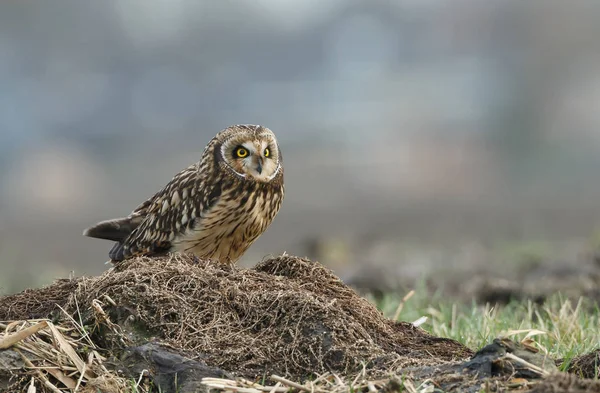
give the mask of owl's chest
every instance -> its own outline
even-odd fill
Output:
[[[223,195],[215,205],[207,211],[202,213],[193,227],[176,242],[175,247],[178,251],[191,252],[200,257],[214,259],[236,261],[247,249],[267,228],[277,213],[280,205],[279,196],[271,193],[254,193],[240,193],[236,195]]]

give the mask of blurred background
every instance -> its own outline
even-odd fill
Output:
[[[284,154],[287,195],[278,218],[242,259],[248,267],[267,255],[284,252],[314,258],[334,269],[345,281],[391,287],[430,274],[456,273],[463,281],[477,270],[507,271],[523,261],[551,260],[564,267],[584,258],[595,247],[600,218],[600,2],[544,0],[386,0],[248,0],[228,1],[144,0],[60,1],[3,1],[0,6],[0,293],[10,293],[68,276],[98,274],[105,271],[111,242],[82,237],[83,229],[100,220],[123,216],[167,183],[176,172],[198,160],[206,143],[222,128],[239,123],[261,124],[276,131]]]

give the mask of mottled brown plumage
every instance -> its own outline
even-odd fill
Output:
[[[231,263],[237,261],[256,239],[266,230],[280,209],[284,194],[282,156],[274,134],[268,128],[252,125],[234,125],[220,132],[208,143],[199,162],[190,166],[179,173],[160,191],[140,205],[127,217],[103,221],[85,230],[83,235],[117,241],[109,253],[112,263],[140,255],[158,255],[170,252],[182,252],[193,253],[199,257]]]

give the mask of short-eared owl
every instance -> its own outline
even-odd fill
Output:
[[[157,255],[172,252],[192,253],[198,257],[232,263],[238,260],[249,247],[268,227],[280,209],[284,195],[282,156],[274,133],[266,127],[251,125],[235,125],[222,130],[208,143],[200,160],[179,173],[161,190],[137,207],[129,216],[100,222],[84,231],[85,236],[116,241],[109,253],[112,262],[116,262],[138,255]]]

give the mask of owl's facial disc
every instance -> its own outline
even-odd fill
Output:
[[[257,137],[251,140],[247,140],[240,141],[232,140],[223,145],[223,154],[231,169],[238,175],[244,178],[251,179],[262,182],[268,182],[276,176],[280,168],[278,157],[277,147],[273,141],[268,138]]]

